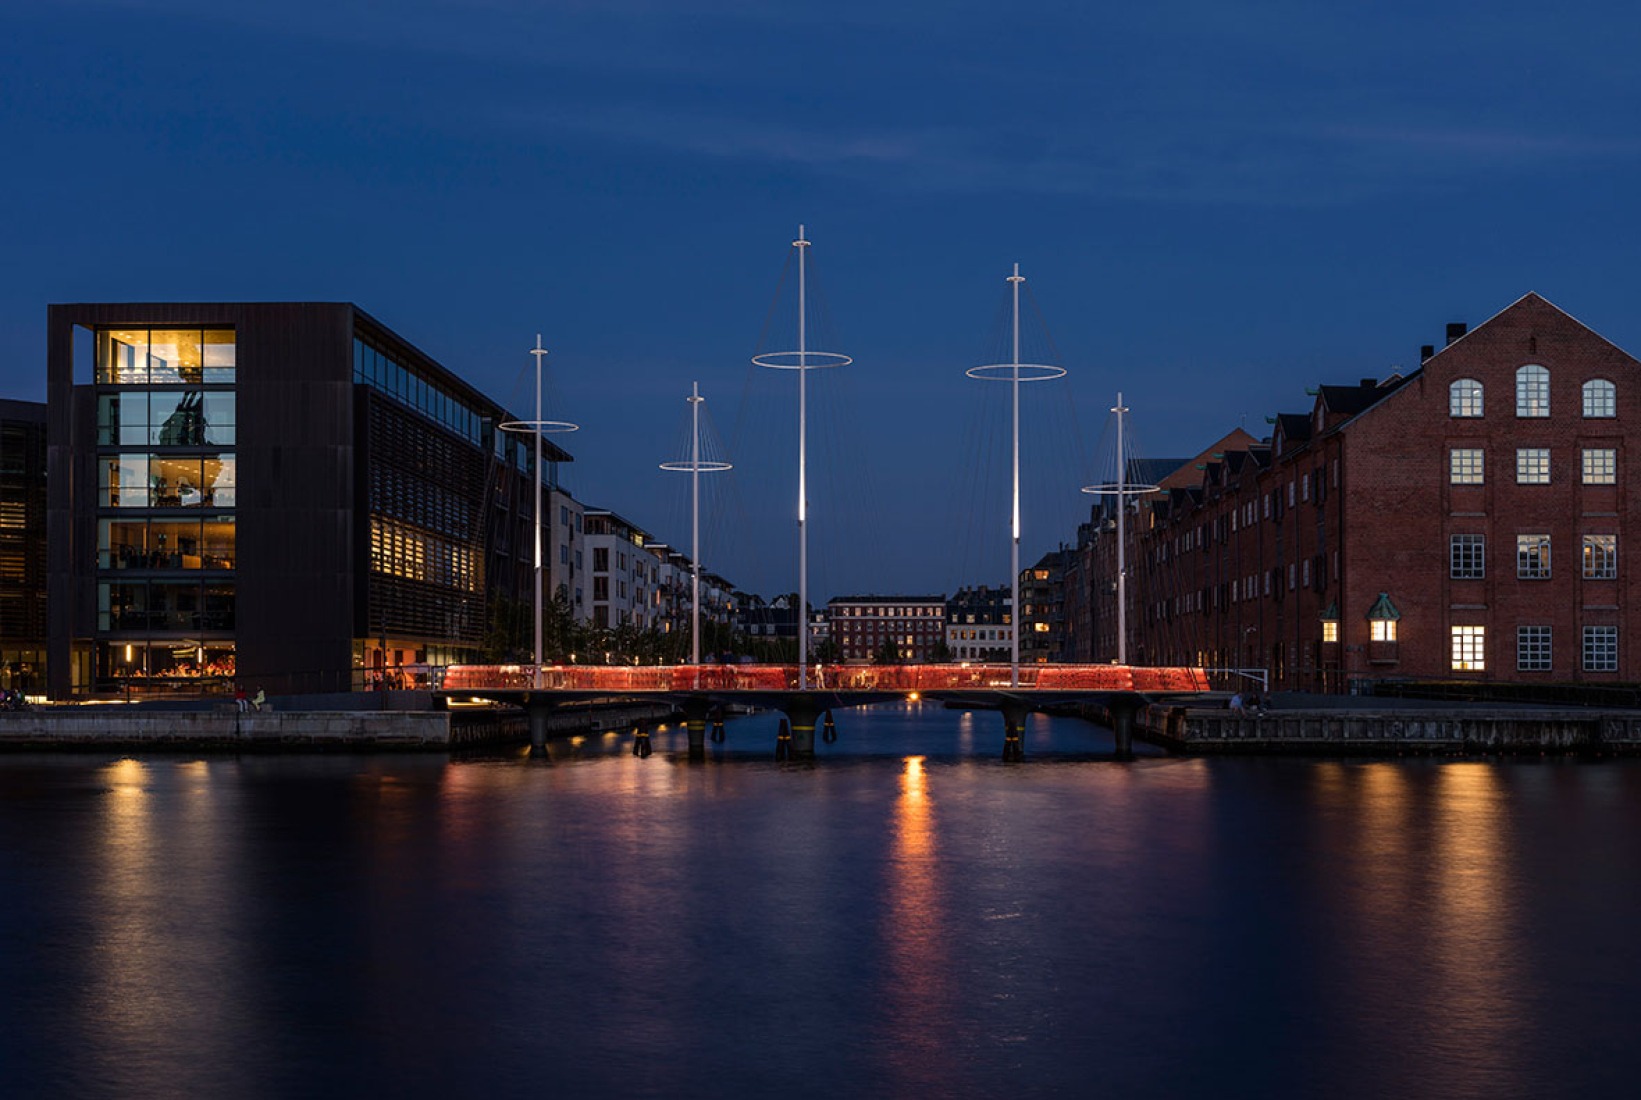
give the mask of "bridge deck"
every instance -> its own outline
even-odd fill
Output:
[[[1009,665],[811,665],[806,686],[801,684],[797,665],[752,665],[609,666],[557,665],[537,669],[530,665],[452,666],[446,671],[442,685],[445,692],[524,691],[627,694],[840,692],[877,694],[979,692],[992,693],[1190,693],[1210,690],[1206,674],[1202,668],[1049,664],[1020,666],[1018,684],[1013,684]]]

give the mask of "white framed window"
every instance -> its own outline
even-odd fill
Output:
[[[1517,630],[1517,666],[1519,671],[1549,671],[1551,667],[1551,626],[1519,626]]]
[[[1289,563],[1287,569],[1287,586],[1290,591],[1295,589],[1296,581],[1296,565],[1293,563]]]
[[[1485,638],[1486,628],[1482,626],[1452,626],[1451,631],[1451,670],[1456,671],[1485,671]]]
[[[1483,416],[1483,386],[1478,380],[1467,378],[1460,378],[1450,384],[1450,416],[1456,418],[1475,418]]]
[[[1397,624],[1395,620],[1383,619],[1370,619],[1370,640],[1374,642],[1397,642]]]
[[[1617,649],[1618,645],[1617,626],[1584,626],[1583,631],[1582,662],[1584,671],[1597,672],[1612,672],[1618,669]]]
[[[1516,454],[1516,479],[1518,484],[1550,484],[1550,452],[1548,448],[1518,448]]]
[[[1485,577],[1485,536],[1481,534],[1455,534],[1450,537],[1450,576],[1454,579],[1480,579]]]
[[[1309,587],[1311,580],[1311,562],[1308,557],[1302,562],[1301,575],[1301,584],[1306,587]]]
[[[1301,479],[1300,494],[1301,501],[1308,502],[1310,498],[1311,476],[1309,473],[1303,475]]]
[[[1517,534],[1517,562],[1519,579],[1549,579],[1551,575],[1550,534]]]
[[[1615,579],[1617,575],[1616,535],[1612,534],[1583,535],[1582,558],[1582,574],[1585,579]]]
[[[1484,451],[1479,448],[1453,448],[1450,452],[1450,483],[1456,485],[1479,485],[1484,483]]]
[[[1516,414],[1518,418],[1541,418],[1550,416],[1549,393],[1549,371],[1542,366],[1529,364],[1519,368],[1516,374]]]
[[[1582,388],[1583,404],[1583,417],[1588,418],[1612,418],[1616,416],[1616,388],[1612,382],[1604,379],[1595,379],[1584,383]]]
[[[1295,505],[1295,483],[1291,480],[1287,488],[1287,505],[1291,508]]]
[[[1321,624],[1322,628],[1322,641],[1325,643],[1337,643],[1339,640],[1339,624],[1337,620],[1323,620]]]
[[[1265,494],[1263,498],[1263,518],[1269,519],[1271,515],[1271,494]]]
[[[1616,485],[1616,448],[1587,448],[1582,451],[1582,480],[1585,485]]]

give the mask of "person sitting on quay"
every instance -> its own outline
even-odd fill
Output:
[[[1245,715],[1244,700],[1243,694],[1239,691],[1232,694],[1228,702],[1228,707],[1231,714],[1239,717]]]

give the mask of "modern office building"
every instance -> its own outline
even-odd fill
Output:
[[[0,688],[34,694],[44,689],[46,638],[46,405],[33,402],[0,399]]]
[[[123,690],[182,691],[240,683],[275,693],[414,683],[422,666],[472,658],[484,635],[487,606],[494,596],[526,600],[533,561],[533,445],[526,437],[497,429],[513,416],[357,306],[344,303],[154,303],[53,305],[48,314],[49,623],[50,691],[56,697]],[[568,454],[548,443],[543,478],[552,487]]]

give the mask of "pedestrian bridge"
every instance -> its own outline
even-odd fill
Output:
[[[544,749],[547,712],[560,703],[597,698],[663,699],[678,703],[684,711],[692,755],[704,754],[706,726],[716,707],[730,702],[784,711],[790,724],[776,756],[813,757],[816,723],[824,716],[830,730],[830,709],[915,697],[994,707],[1003,714],[1005,730],[1004,759],[1021,759],[1025,716],[1032,708],[1055,703],[1086,702],[1105,707],[1112,715],[1120,756],[1130,749],[1133,713],[1146,703],[1202,694],[1210,689],[1205,669],[1185,667],[1043,664],[1014,667],[1006,664],[822,665],[717,664],[665,666],[506,665],[492,666],[452,666],[446,670],[440,692],[444,697],[481,698],[522,706],[530,717],[532,748]]]

